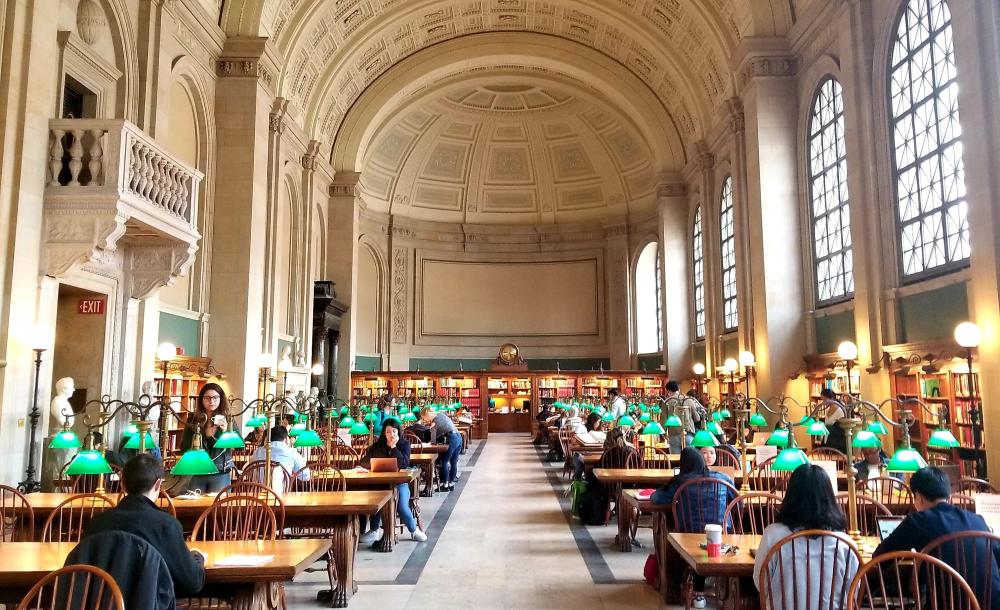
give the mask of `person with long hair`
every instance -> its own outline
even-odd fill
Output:
[[[372,458],[395,458],[400,470],[410,468],[410,442],[403,438],[400,422],[393,418],[384,420],[380,436],[368,449],[360,461],[363,466],[370,467]],[[419,542],[425,541],[428,537],[418,527],[410,506],[411,491],[409,483],[400,483],[395,486],[398,495],[397,506],[397,514],[407,529],[412,539]],[[361,543],[367,543],[376,541],[381,524],[381,514],[377,513],[368,518],[367,533],[365,523],[362,523]],[[392,536],[392,531],[382,534]]]
[[[207,451],[219,471],[217,474],[193,476],[187,487],[188,491],[199,490],[204,493],[216,493],[231,484],[231,471],[233,467],[232,452],[228,449],[215,449],[216,442],[229,427],[229,403],[224,389],[216,383],[206,383],[198,394],[195,412],[188,414],[188,424],[185,428],[181,444],[182,452],[191,448],[194,436],[194,427],[200,425],[202,448]]]
[[[843,533],[846,527],[846,518],[835,498],[829,477],[823,469],[816,465],[802,464],[790,476],[784,498],[774,523],[765,528],[755,556],[754,581],[760,588],[762,572],[766,571],[772,607],[793,608],[799,610],[844,607],[848,587],[859,567],[856,556],[849,550],[849,546],[828,538],[823,539],[823,545],[802,537],[781,549],[781,562],[776,555],[766,567],[764,562],[773,546],[788,535],[801,530],[821,530]],[[814,571],[807,580],[805,573],[797,573],[807,565],[813,566]],[[829,596],[839,588],[841,599],[832,601]],[[782,596],[783,604],[773,597],[778,595]],[[832,587],[830,582],[841,583]]]

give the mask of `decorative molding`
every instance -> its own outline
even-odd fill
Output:
[[[163,243],[147,246],[134,246],[128,248],[129,261],[128,270],[132,298],[144,299],[151,295],[158,288],[172,284],[176,279],[186,274],[195,259],[196,245],[164,241]]]
[[[624,243],[613,247],[611,259],[614,266],[611,272],[612,278],[612,292],[611,299],[613,303],[612,312],[613,342],[627,342],[627,330],[629,312],[628,307],[626,276],[627,276],[629,267]]]
[[[407,310],[407,250],[403,248],[394,248],[392,255],[392,284],[391,289],[392,311],[391,324],[392,342],[396,344],[406,344]]]
[[[270,89],[273,85],[274,79],[274,75],[268,68],[264,66],[261,60],[254,58],[225,58],[216,61],[216,75],[221,78],[253,78],[258,79],[266,86]]]
[[[688,187],[686,183],[665,183],[657,186],[657,198],[686,197],[688,194]]]
[[[321,142],[317,140],[310,140],[307,146],[306,152],[302,155],[300,161],[303,168],[308,171],[315,171],[317,164],[317,158],[321,146]]]
[[[738,85],[738,90],[742,91],[751,81],[761,78],[791,78],[797,75],[799,64],[798,60],[795,56],[787,55],[779,55],[777,56],[750,56],[743,61],[737,71]]]
[[[739,97],[733,97],[726,100],[726,108],[728,112],[729,126],[730,132],[734,134],[744,133],[745,129],[745,116],[743,102]]]

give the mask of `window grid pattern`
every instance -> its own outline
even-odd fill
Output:
[[[707,334],[706,323],[705,284],[703,238],[701,207],[699,206],[695,212],[693,231],[693,291],[694,297],[695,331],[696,339],[703,339]]]
[[[737,283],[736,276],[735,235],[733,189],[733,181],[731,176],[724,181],[721,195],[720,218],[721,256],[722,286],[723,314],[724,331],[728,332],[734,330],[738,327]]]
[[[809,169],[816,299],[819,306],[849,297],[854,290],[852,240],[851,235],[842,86],[834,78],[824,81],[816,93],[809,122]]]
[[[946,0],[911,0],[903,10],[893,44],[891,57],[889,91],[892,120],[893,158],[899,228],[901,269],[904,278],[910,280],[964,266],[970,257],[970,250],[961,126],[959,119],[957,72],[955,61],[950,11]]]
[[[662,277],[661,254],[657,248],[657,255],[655,261],[655,276],[656,320],[657,344],[658,350],[662,351],[663,347],[662,308]]]

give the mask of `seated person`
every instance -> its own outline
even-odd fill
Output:
[[[361,465],[370,469],[372,458],[395,458],[400,470],[410,468],[410,443],[402,435],[401,427],[398,420],[391,418],[384,421],[382,431],[379,437],[368,449],[361,459]],[[419,529],[410,506],[410,483],[400,483],[396,485],[398,497],[397,513],[414,541],[422,542],[427,539],[426,534]],[[378,540],[381,523],[381,513],[376,513],[372,516],[361,519],[361,543],[369,543]],[[383,535],[395,535],[392,531]]]
[[[288,428],[277,424],[270,430],[271,461],[281,465],[290,473],[298,473],[297,478],[302,481],[309,481],[311,472],[306,468],[306,459],[293,447],[289,443]],[[262,445],[254,451],[252,459],[262,461],[266,459],[266,448]],[[279,494],[288,490],[281,490],[275,489]]]
[[[716,464],[717,456],[717,452],[715,447],[699,447],[698,449],[704,459],[705,463],[708,468],[712,468]]]
[[[468,408],[464,406],[460,406],[454,413],[454,417],[455,421],[461,424],[472,426],[474,422],[474,419]]]
[[[199,551],[188,549],[181,524],[172,515],[159,509],[155,502],[159,496],[164,474],[162,462],[147,454],[140,454],[126,462],[122,474],[122,485],[127,495],[121,499],[115,508],[106,510],[95,516],[87,526],[83,538],[104,532],[117,531],[126,532],[137,536],[156,548],[165,561],[173,581],[176,597],[190,597],[198,594],[203,585],[205,555]]]
[[[846,519],[835,497],[827,475],[819,466],[805,464],[797,468],[790,477],[784,499],[773,523],[765,528],[755,556],[754,569],[754,582],[759,587],[763,584],[770,600],[770,607],[803,610],[818,608],[840,608],[846,606],[846,598],[850,584],[859,567],[856,557],[850,552],[848,546],[824,539],[823,546],[800,539],[780,551],[783,561],[778,561],[776,556],[768,565],[764,565],[768,552],[783,538],[797,531],[816,529],[843,533],[846,528]],[[804,572],[805,564],[807,560],[813,571],[808,579]],[[766,571],[766,581],[761,583],[761,572]],[[829,599],[832,593],[835,599]]]
[[[966,531],[991,532],[983,517],[955,506],[948,501],[951,494],[951,483],[947,475],[936,467],[926,467],[913,474],[910,480],[910,486],[916,511],[909,514],[899,525],[874,551],[873,557],[887,553],[915,549],[919,551],[936,539],[947,534]],[[994,608],[1000,607],[1000,547],[993,545],[992,583],[991,599]],[[956,561],[956,557],[948,557],[946,552],[942,559],[961,573],[966,561]],[[984,548],[970,550],[965,555],[983,558],[987,556]],[[968,582],[976,588],[983,587],[987,584],[973,578]],[[986,599],[985,591],[974,590],[978,599]]]
[[[585,425],[586,432],[574,436],[571,440],[571,445],[594,445],[603,444],[606,439],[606,433],[602,431],[603,425],[600,414],[593,412],[588,415]],[[572,458],[574,470],[574,480],[583,480],[583,476],[585,471],[585,465],[583,457],[580,453],[575,452]]]
[[[856,480],[860,482],[872,478],[882,476],[888,476],[902,480],[902,476],[898,473],[887,473],[888,457],[881,448],[862,448],[863,459],[855,463],[854,466],[857,471]]]
[[[680,455],[679,472],[666,485],[656,490],[650,498],[654,504],[672,504],[678,489],[685,483],[691,480],[704,477],[718,479],[733,485],[733,479],[726,474],[710,470],[701,452],[696,448],[688,446],[682,450]],[[698,488],[703,490],[698,500],[700,508],[698,517],[689,524],[691,531],[703,532],[706,523],[721,524],[727,504],[735,498],[737,492],[727,488],[724,494],[712,494],[708,487],[698,484]],[[695,573],[693,579],[694,596],[692,600],[692,608],[706,608],[706,603],[704,595],[705,585],[705,578]],[[726,524],[726,529],[731,531],[731,524]]]

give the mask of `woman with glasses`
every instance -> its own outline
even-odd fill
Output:
[[[193,426],[201,422],[202,448],[207,451],[220,472],[213,475],[203,475],[193,476],[187,487],[188,491],[199,490],[203,493],[216,493],[232,483],[230,472],[233,466],[231,450],[225,449],[215,449],[216,442],[228,428],[229,404],[224,390],[217,383],[206,383],[198,395],[196,411],[189,416],[189,426],[185,427],[181,445],[182,452],[191,448],[194,435]]]

